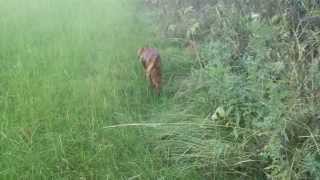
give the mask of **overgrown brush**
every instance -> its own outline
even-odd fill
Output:
[[[194,69],[182,82],[175,95],[169,110],[158,113],[155,119],[170,123],[174,122],[187,123],[183,126],[171,126],[159,132],[159,141],[156,149],[163,153],[169,166],[181,167],[181,177],[186,176],[190,170],[199,170],[206,179],[320,179],[319,110],[320,89],[319,56],[319,31],[315,28],[302,27],[302,31],[292,27],[285,13],[293,1],[271,1],[267,3],[260,1],[253,2],[217,1],[203,1],[195,6],[192,1],[171,1],[159,0],[157,5],[160,9],[160,15],[165,17],[168,13],[174,18],[167,18],[160,23],[160,29],[169,39],[196,40],[200,45],[196,59],[206,64]],[[318,2],[304,1],[295,1],[294,3],[300,4],[310,15],[317,10]],[[252,13],[259,13],[259,19],[255,19]],[[277,8],[273,9],[274,3],[278,3]]]

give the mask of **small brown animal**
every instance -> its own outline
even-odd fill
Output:
[[[153,48],[139,48],[138,51],[139,60],[140,60],[144,68],[146,75],[147,79],[149,79],[151,85],[156,91],[157,95],[160,95],[161,81],[161,64],[160,62],[161,60],[159,52],[157,50]]]

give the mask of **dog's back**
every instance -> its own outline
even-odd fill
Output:
[[[142,48],[138,51],[140,52],[138,53],[141,59],[147,63],[147,62],[152,61],[160,61],[160,56],[159,52],[156,49],[152,48]]]

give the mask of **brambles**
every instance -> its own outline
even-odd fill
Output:
[[[165,151],[167,159],[173,167],[181,167],[181,171],[187,174],[190,169],[200,171],[206,179],[240,179],[244,178],[257,179],[319,179],[320,165],[320,147],[318,112],[320,108],[319,96],[320,82],[319,41],[318,17],[316,13],[319,9],[318,1],[299,0],[263,1],[252,1],[248,0],[234,1],[202,1],[196,5],[191,1],[173,1],[159,0],[159,6],[161,18],[159,21],[159,30],[164,38],[180,40],[182,44],[186,42],[197,42],[197,58],[202,62],[207,62],[202,66],[197,66],[182,83],[171,105],[171,110],[166,117],[164,111],[159,117],[167,122],[182,122],[194,125],[176,126],[163,130],[159,136],[168,138],[159,140],[158,150]],[[188,45],[186,51],[194,50]],[[223,112],[223,116],[218,116],[219,112]]]

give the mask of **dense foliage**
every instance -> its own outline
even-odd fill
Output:
[[[159,142],[156,149],[163,153],[169,166],[177,166],[182,168],[179,177],[188,177],[188,173],[196,170],[202,173],[204,178],[213,179],[242,179],[246,178],[279,179],[320,179],[320,140],[319,136],[320,120],[320,83],[319,32],[320,23],[319,12],[319,1],[314,0],[159,0],[146,0],[145,4],[155,12],[158,33],[161,38],[171,41],[186,51],[186,61],[192,60],[194,65],[188,76],[180,83],[171,106],[166,110],[155,115],[155,121],[161,120],[172,124],[159,132]],[[166,52],[167,62],[174,62],[176,58]],[[178,66],[175,71],[180,71]]]

